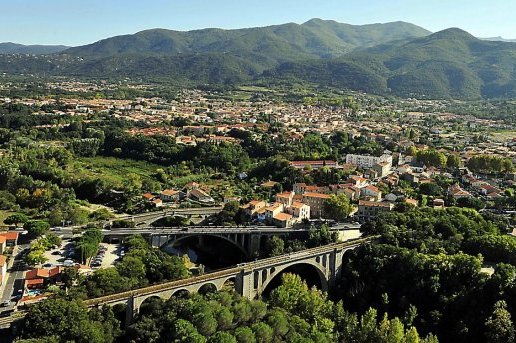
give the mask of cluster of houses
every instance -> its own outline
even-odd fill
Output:
[[[154,207],[160,207],[165,206],[168,204],[176,204],[186,200],[197,203],[207,205],[212,205],[215,201],[205,190],[201,189],[200,185],[196,182],[192,182],[184,186],[181,190],[171,189],[166,189],[162,191],[158,194],[148,193],[143,194],[143,198]]]

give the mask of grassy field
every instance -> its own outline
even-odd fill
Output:
[[[158,169],[163,167],[158,165],[146,162],[127,159],[122,159],[111,157],[106,157],[96,156],[98,157],[82,158],[74,165],[78,177],[100,177],[107,180],[118,183],[121,183],[128,174],[135,174],[145,178],[150,177]]]

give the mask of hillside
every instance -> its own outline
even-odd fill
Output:
[[[284,64],[274,71],[275,78],[296,78],[312,82],[328,84],[340,87],[349,87],[356,82],[351,79],[358,76],[359,86],[353,88],[380,94],[390,93],[401,97],[450,98],[471,98],[503,96],[516,96],[516,43],[486,41],[478,39],[459,29],[452,28],[425,37],[412,40],[398,41],[349,54],[341,58],[328,61],[313,60],[309,62]],[[310,71],[323,68],[326,72],[311,73]]]
[[[0,55],[0,72],[15,74],[30,74],[104,78],[135,78],[148,81],[158,80],[189,86],[203,84],[238,84],[256,81],[273,83],[278,82],[301,81],[380,94],[404,97],[476,99],[482,97],[516,97],[516,43],[481,40],[460,29],[454,28],[431,34],[416,26],[402,22],[356,26],[314,19],[302,24],[288,24],[257,28],[234,30],[209,29],[185,32],[165,30],[149,30],[130,35],[115,37],[55,54],[29,56],[21,54]]]
[[[25,45],[8,42],[6,43],[0,43],[0,54],[33,54],[37,55],[42,54],[49,54],[58,53],[64,51],[70,47],[59,45],[52,46],[50,45]]]
[[[230,53],[239,56],[254,54],[259,54],[280,62],[290,60],[296,60],[319,57],[337,57],[358,48],[369,47],[393,40],[422,37],[430,34],[430,32],[412,24],[401,22],[357,26],[318,19],[313,19],[301,25],[292,23],[263,27],[231,30],[213,29],[207,29],[184,32],[160,29],[142,31],[132,35],[126,35],[109,38],[87,45],[68,49],[64,52],[69,55],[94,58],[112,56],[122,54],[159,54],[170,55],[204,53]]]

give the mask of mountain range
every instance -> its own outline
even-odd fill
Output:
[[[97,78],[117,78],[126,77],[150,80],[170,81],[190,85],[207,84],[271,83],[290,81],[300,81],[385,95],[427,98],[449,98],[516,97],[516,43],[510,42],[477,39],[465,31],[455,28],[433,33],[415,25],[403,22],[365,25],[352,25],[318,19],[313,19],[303,24],[291,23],[273,26],[233,30],[209,29],[184,32],[160,29],[142,31],[132,35],[117,36],[79,47],[54,47],[42,55],[26,56],[22,50],[3,48],[0,43],[0,52],[7,50],[12,52],[0,56],[0,72],[71,76]]]
[[[0,43],[0,54],[47,54],[58,53],[70,48],[70,47],[62,45],[25,45],[8,42],[4,43]]]

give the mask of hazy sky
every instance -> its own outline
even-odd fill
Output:
[[[432,31],[437,31],[451,27],[459,27],[479,37],[503,36],[505,38],[516,38],[516,0],[309,0],[144,0],[140,1],[132,0],[0,0],[0,42],[8,41],[26,44],[54,44],[77,45],[85,44],[116,35],[131,33],[150,28],[163,28],[179,30],[189,30],[209,27],[234,28],[260,26],[290,22],[302,23],[314,17],[354,24],[362,24],[403,20],[416,24]]]

